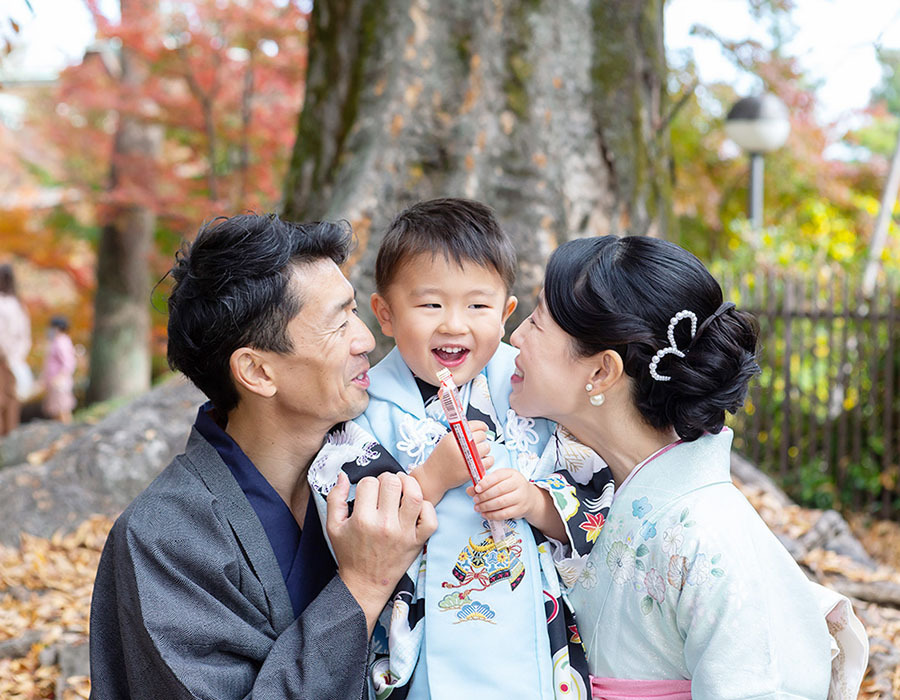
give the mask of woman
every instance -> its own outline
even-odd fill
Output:
[[[19,425],[20,415],[20,400],[29,396],[33,379],[27,360],[31,344],[31,332],[29,318],[17,296],[13,266],[3,263],[0,267],[0,435],[4,435]]]
[[[802,698],[855,697],[866,664],[867,641],[846,600],[810,582],[733,484],[729,473],[732,432],[724,426],[725,413],[740,409],[750,380],[760,371],[755,359],[758,328],[754,318],[723,302],[721,288],[696,257],[673,244],[650,238],[610,236],[569,241],[555,252],[548,263],[544,290],[535,311],[514,333],[510,342],[520,349],[510,403],[520,415],[553,418],[609,462],[617,492],[606,521],[570,595],[587,652],[594,698]],[[845,646],[833,674],[831,625]]]

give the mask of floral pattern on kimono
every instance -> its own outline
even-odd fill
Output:
[[[461,390],[468,419],[486,422],[497,466],[513,466],[550,493],[570,536],[565,543],[550,540],[524,520],[508,521],[516,536],[506,549],[495,548],[485,519],[480,530],[472,532],[467,546],[451,554],[456,564],[441,572],[445,592],[440,600],[425,601],[423,580],[434,537],[401,580],[377,624],[373,638],[370,671],[373,698],[406,699],[423,642],[426,616],[451,615],[456,624],[504,625],[505,621],[483,596],[489,589],[495,596],[502,586],[513,592],[526,577],[539,576],[550,659],[546,660],[549,691],[533,697],[572,697],[571,692],[579,688],[586,697],[587,670],[581,641],[570,605],[566,602],[559,576],[574,580],[591,550],[612,500],[612,477],[607,465],[594,453],[545,420],[521,417],[508,407],[509,383],[515,351],[503,344],[487,367]],[[324,498],[342,468],[354,486],[363,476],[416,469],[448,430],[435,387],[412,376],[396,349],[370,371],[370,407],[361,418],[334,428],[310,469],[309,479],[314,489],[320,516],[325,517]],[[538,563],[535,571],[528,571],[524,562],[528,558]],[[388,376],[395,380],[396,386],[386,386]]]
[[[689,682],[692,698],[854,698],[865,669],[865,640],[852,639],[849,605],[841,607],[838,595],[811,583],[730,479],[731,431],[727,428],[717,435],[706,435],[693,442],[676,442],[647,459],[619,486],[605,524],[569,597],[576,610],[592,676],[611,688],[638,686],[640,681]],[[853,678],[856,685],[851,693],[829,691],[833,649],[841,649],[835,663],[840,679]],[[825,623],[834,619],[846,621],[847,633],[837,640]],[[609,630],[622,631],[611,645]],[[620,692],[615,697],[647,697]]]

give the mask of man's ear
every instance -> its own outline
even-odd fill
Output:
[[[242,389],[266,398],[270,398],[278,392],[270,367],[265,361],[263,356],[256,350],[246,347],[242,347],[235,350],[230,357],[229,364],[230,371],[239,391]]]
[[[392,323],[392,314],[387,300],[376,292],[371,295],[371,307],[383,334],[388,337],[394,337]]]
[[[616,350],[605,350],[598,353],[590,360],[592,371],[589,381],[597,391],[605,393],[615,386],[624,375],[624,364],[621,356]]]

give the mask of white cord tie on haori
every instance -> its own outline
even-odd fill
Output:
[[[692,311],[684,309],[675,314],[670,320],[667,331],[667,336],[669,341],[669,345],[658,350],[649,363],[649,371],[652,378],[657,381],[667,382],[671,380],[671,376],[659,374],[657,370],[659,363],[663,357],[669,354],[673,354],[681,358],[685,358],[685,352],[678,348],[674,335],[675,328],[680,322],[686,318],[691,319],[691,338],[693,339],[696,334],[697,328],[697,317]]]

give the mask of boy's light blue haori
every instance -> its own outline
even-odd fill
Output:
[[[495,548],[486,521],[476,512],[464,486],[449,490],[437,506],[438,526],[423,554],[409,569],[382,615],[373,637],[371,661],[371,697],[414,700],[466,697],[469,693],[480,698],[530,697],[544,700],[589,696],[589,682],[580,638],[559,577],[575,582],[613,501],[610,470],[597,455],[546,420],[519,417],[508,405],[516,350],[502,343],[488,365],[460,391],[470,419],[477,418],[488,423],[493,468],[511,467],[550,492],[569,534],[569,542],[550,541],[523,519],[509,522],[517,535],[509,548]],[[370,405],[362,417],[333,430],[308,473],[321,517],[325,512],[325,497],[343,468],[352,482],[388,470],[410,472],[425,461],[448,428],[434,388],[418,382],[395,349],[370,371]]]
[[[841,651],[834,686],[858,684],[865,669],[865,653],[853,627],[857,623],[846,599],[810,581],[730,479],[730,450],[733,434],[727,427],[717,435],[708,434],[692,442],[678,442],[656,453],[636,468],[618,489],[605,526],[569,597],[577,613],[591,673],[598,678],[645,680],[690,680],[693,698],[760,697],[834,698],[855,697],[855,693],[828,692],[832,677],[832,649]]]

